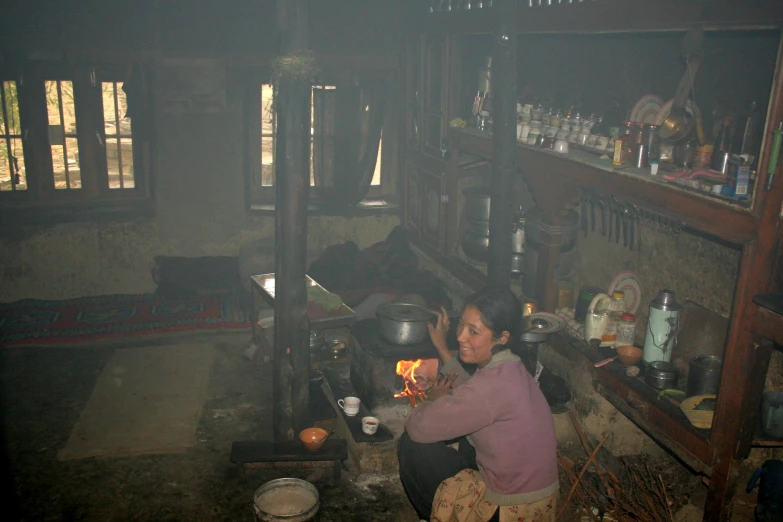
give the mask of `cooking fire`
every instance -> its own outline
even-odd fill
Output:
[[[403,378],[404,389],[399,393],[394,394],[395,398],[407,397],[410,401],[411,405],[415,407],[417,403],[425,399],[425,395],[437,377],[438,367],[438,359],[418,359],[414,361],[406,360],[399,360],[396,367],[396,373]]]

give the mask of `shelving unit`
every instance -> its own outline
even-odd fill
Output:
[[[769,291],[783,192],[783,173],[779,167],[772,190],[764,191],[771,146],[767,138],[761,152],[754,196],[743,202],[715,197],[634,169],[618,169],[594,155],[572,150],[567,156],[519,144],[516,149],[517,169],[541,209],[542,224],[556,230],[566,212],[580,202],[583,190],[611,193],[626,201],[682,222],[689,230],[737,248],[741,253],[723,359],[720,392],[711,431],[693,428],[675,404],[658,398],[657,392],[638,379],[630,379],[612,365],[598,370],[592,367],[598,356],[586,344],[563,335],[554,336],[551,346],[576,364],[584,364],[594,376],[597,390],[621,412],[695,470],[711,477],[704,520],[729,520],[734,467],[739,459],[746,458],[752,447],[783,447],[783,441],[769,440],[757,435],[758,411],[773,341],[783,342],[783,318],[753,302],[754,296]],[[406,68],[408,91],[405,209],[407,226],[413,231],[414,243],[455,275],[476,289],[488,280],[450,254],[449,247],[458,239],[456,199],[459,194],[454,177],[459,174],[456,158],[465,153],[493,160],[497,133],[512,132],[516,129],[495,129],[496,137],[468,129],[447,127],[448,120],[461,115],[459,106],[461,54],[460,36],[470,34],[496,35],[504,26],[491,9],[420,14],[414,23],[419,48],[407,52]],[[731,0],[694,1],[596,0],[588,2],[531,8],[521,1],[513,24],[520,35],[630,33],[684,31],[696,25],[708,30],[780,30],[783,25],[783,2]],[[554,263],[563,239],[559,234],[542,231],[542,242],[551,246],[539,252],[537,299],[544,310],[553,311],[555,303]],[[783,118],[783,53],[779,43],[764,133],[767,137]],[[437,110],[415,95],[416,91],[431,92],[432,86],[426,84],[434,55],[439,59],[436,76],[443,93],[438,98]],[[445,159],[433,144],[447,137],[452,158]],[[432,45],[443,46],[437,54],[429,52]],[[424,115],[437,113],[438,119],[425,120]]]

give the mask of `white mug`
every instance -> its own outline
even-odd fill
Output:
[[[358,414],[360,407],[360,399],[357,397],[349,396],[344,399],[339,399],[337,402],[339,407],[344,410],[345,414],[349,416],[354,416]]]
[[[367,416],[362,418],[362,429],[365,434],[371,435],[375,434],[377,430],[380,423],[379,419],[371,416]]]

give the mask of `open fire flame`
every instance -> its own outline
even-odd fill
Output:
[[[426,391],[431,386],[431,382],[424,376],[416,374],[424,362],[421,358],[414,361],[404,360],[397,361],[396,369],[396,373],[403,377],[404,389],[403,391],[394,395],[395,398],[407,397],[410,401],[411,405],[415,407],[417,403],[424,400]]]

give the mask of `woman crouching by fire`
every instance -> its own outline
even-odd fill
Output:
[[[430,338],[442,362],[441,377],[427,393],[425,402],[413,410],[406,420],[406,431],[399,440],[398,451],[401,481],[419,517],[434,522],[555,521],[558,492],[557,445],[553,420],[547,401],[519,358],[508,348],[520,339],[522,315],[519,299],[509,289],[489,288],[470,296],[467,300],[457,327],[460,361],[478,366],[471,377],[447,348],[446,335],[449,328],[449,319],[445,310],[437,313],[437,325],[429,325]]]

